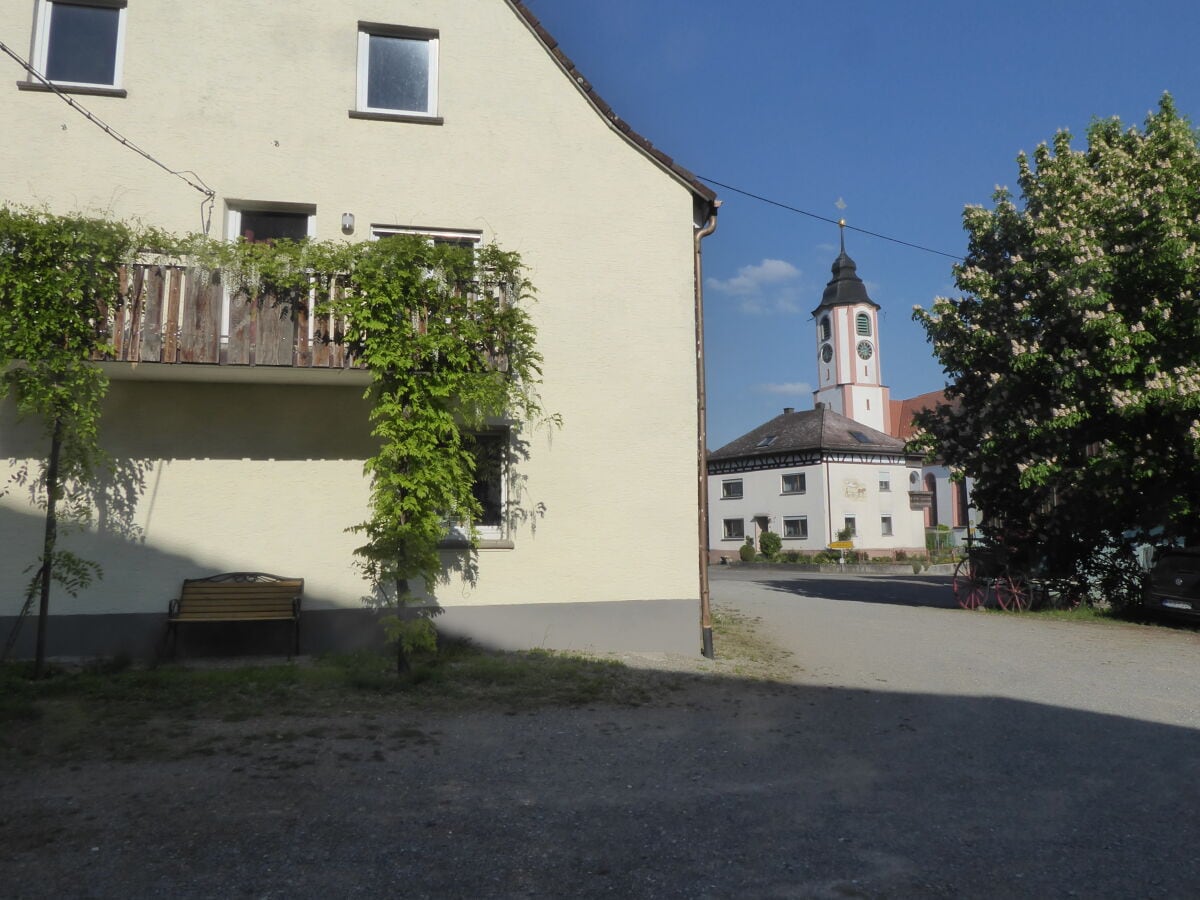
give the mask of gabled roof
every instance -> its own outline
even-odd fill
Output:
[[[919,412],[949,403],[943,390],[926,393],[909,399],[891,401],[892,409],[891,419],[895,437],[905,441],[909,440],[914,434],[913,422],[915,415]]]
[[[868,427],[823,406],[816,409],[797,412],[786,412],[707,455],[709,460],[716,460],[770,456],[797,451],[830,450],[857,452],[869,454],[904,454],[904,441]]]
[[[605,120],[630,143],[686,185],[696,197],[711,205],[715,203],[717,196],[713,190],[634,130],[595,92],[590,83],[579,71],[571,59],[559,49],[557,41],[543,26],[522,0],[506,0],[510,6],[527,25],[576,86]]]

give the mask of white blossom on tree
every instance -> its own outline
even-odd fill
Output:
[[[1096,120],[1087,131],[1087,149],[1075,150],[1066,131],[1018,158],[1019,199],[997,187],[993,208],[967,207],[962,217],[969,239],[967,258],[953,270],[960,297],[936,299],[930,308],[914,310],[947,374],[950,404],[918,416],[919,446],[975,480],[975,503],[1009,536],[1067,569],[1120,538],[1200,538],[1200,168],[1197,135],[1166,94],[1141,129],[1124,127],[1118,119]]]

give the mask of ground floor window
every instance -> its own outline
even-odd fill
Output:
[[[893,521],[891,515],[881,516],[881,534],[884,536],[893,536]]]
[[[857,536],[856,521],[856,516],[846,516],[844,520],[844,530],[848,533],[849,537],[853,538]]]
[[[783,537],[786,539],[806,539],[808,536],[808,528],[807,517],[800,516],[798,517],[784,517],[783,522]]]
[[[723,519],[723,538],[727,540],[741,540],[745,538],[744,523],[744,519]]]

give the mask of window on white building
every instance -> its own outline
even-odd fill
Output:
[[[467,444],[475,459],[475,470],[472,491],[481,508],[480,516],[474,523],[476,533],[480,541],[502,540],[505,536],[505,509],[507,498],[507,461],[509,446],[509,434],[507,430],[493,430],[479,433],[468,437]],[[451,514],[447,514],[450,538],[467,539],[470,531],[469,524]]]
[[[857,537],[856,522],[856,517],[852,516],[846,516],[844,520],[844,528],[848,533],[851,538]]]
[[[439,36],[436,30],[359,22],[357,111],[362,112],[433,120],[437,116]]]
[[[881,516],[881,534],[884,536],[893,536],[893,521],[891,515]]]
[[[885,471],[881,471],[878,478],[879,492],[891,492],[891,486],[890,473]]]
[[[33,66],[57,86],[111,89],[120,87],[126,13],[126,0],[72,0],[68,3],[57,0],[42,0],[38,8],[34,45]]]
[[[805,493],[806,489],[806,479],[804,473],[789,473],[781,476],[781,492],[784,494],[790,494]]]
[[[722,481],[722,499],[741,499],[743,496],[743,484],[742,479],[731,479]]]
[[[745,536],[744,523],[744,519],[723,519],[723,538],[727,540],[743,540]]]
[[[803,516],[797,517],[784,517],[783,522],[783,537],[786,539],[808,539],[808,527],[807,518]]]

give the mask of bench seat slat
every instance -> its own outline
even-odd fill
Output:
[[[176,624],[192,622],[205,623],[267,621],[292,621],[295,629],[297,653],[299,636],[298,630],[300,606],[304,583],[303,579],[282,578],[262,573],[231,573],[227,575],[201,579],[184,579],[178,599],[173,601],[166,620],[171,631]]]

